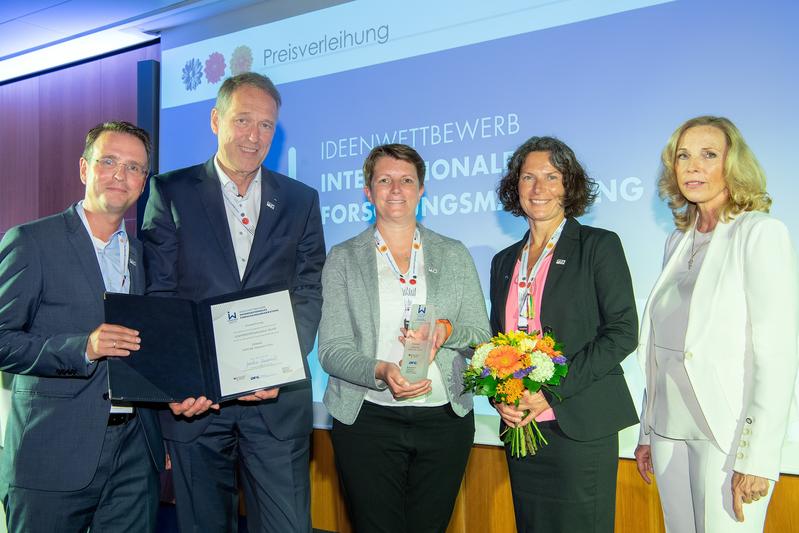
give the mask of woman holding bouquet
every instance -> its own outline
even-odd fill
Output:
[[[516,330],[552,332],[562,344],[570,369],[560,385],[531,395],[527,390],[517,406],[495,404],[504,426],[521,427],[535,419],[547,443],[533,455],[517,459],[506,450],[518,532],[536,531],[575,532],[612,532],[614,528],[615,493],[618,458],[618,431],[638,421],[620,363],[636,347],[637,317],[631,279],[622,246],[616,233],[579,224],[574,217],[582,215],[595,198],[595,185],[582,168],[571,149],[557,138],[534,136],[517,149],[509,161],[507,174],[501,181],[497,190],[505,210],[527,219],[529,230],[520,241],[497,254],[491,262],[491,324],[494,334]]]
[[[646,376],[646,392],[641,419],[640,443],[635,454],[641,476],[649,484],[651,472],[656,476],[667,532],[762,531],[773,484],[779,478],[781,451],[794,393],[799,337],[799,276],[796,254],[785,225],[767,215],[771,202],[765,188],[766,176],[737,128],[727,118],[704,116],[685,121],[672,135],[662,153],[663,168],[659,183],[660,197],[667,200],[677,227],[666,242],[664,268],[652,291],[644,313],[638,357]]]
[[[471,346],[490,338],[484,300],[474,263],[465,245],[426,229],[416,222],[416,209],[424,190],[425,163],[413,148],[399,143],[374,147],[364,162],[365,193],[375,209],[376,224],[361,234],[332,248],[323,271],[323,304],[318,353],[321,365],[330,377],[323,401],[333,418],[332,438],[338,470],[355,532],[443,532],[447,527],[473,442],[474,428],[471,394],[463,394],[464,355]],[[432,361],[426,378],[412,383],[400,373],[404,337],[413,304],[432,306],[438,320],[433,341]]]

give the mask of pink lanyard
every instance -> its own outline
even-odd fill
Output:
[[[566,222],[565,218],[559,225],[545,246],[530,272],[529,277],[527,271],[527,266],[532,239],[532,231],[524,247],[521,255],[519,272],[517,280],[518,284],[518,326],[519,330],[527,332],[529,321],[535,317],[535,307],[533,301],[533,288],[537,274],[541,267],[544,260],[554,249],[558,241]]]

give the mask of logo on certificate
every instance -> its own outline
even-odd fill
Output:
[[[228,310],[227,315],[228,322],[235,322],[237,319],[237,315],[235,311],[229,311]]]

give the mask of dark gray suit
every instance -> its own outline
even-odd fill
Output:
[[[2,464],[2,491],[10,487],[57,492],[80,491],[92,483],[101,461],[101,453],[107,438],[110,404],[107,393],[107,363],[103,360],[87,365],[85,354],[89,334],[104,321],[103,298],[105,287],[93,245],[74,205],[62,213],[10,229],[0,244],[0,370],[14,374],[12,409],[6,433]],[[145,438],[135,438],[151,469],[154,463],[159,470],[164,465],[164,452],[157,417],[148,409],[137,409],[138,417],[129,423],[141,427]],[[129,266],[132,293],[142,293],[144,282],[140,243],[131,241]],[[33,517],[38,520],[58,516],[59,509],[52,509],[48,517]],[[145,496],[138,494],[132,501],[141,500]]]

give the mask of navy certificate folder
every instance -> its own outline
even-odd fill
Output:
[[[177,298],[108,293],[104,297],[105,321],[138,330],[141,341],[140,349],[125,357],[108,357],[109,396],[115,400],[138,402],[180,402],[186,398],[203,396],[217,403],[248,394],[264,387],[258,386],[231,394],[223,395],[220,384],[219,361],[217,357],[211,313],[211,305],[242,300],[246,298],[280,291],[285,288],[263,287],[207,299],[200,302]],[[309,379],[307,367],[303,357],[301,378],[273,385],[280,386]],[[296,335],[296,329],[292,332],[281,332],[281,335]]]

